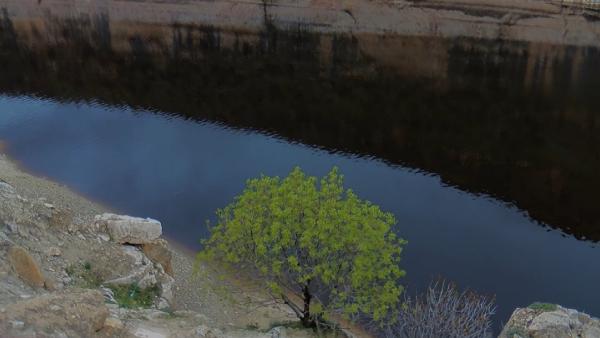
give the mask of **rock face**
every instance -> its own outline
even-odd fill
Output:
[[[113,241],[120,243],[139,244],[144,244],[153,242],[162,235],[162,227],[159,221],[148,218],[140,218],[128,216],[105,213],[95,217],[95,224],[102,229],[106,229],[110,235]]]
[[[498,338],[587,338],[600,338],[600,320],[583,313],[556,305],[547,304],[543,306],[531,306],[527,308],[519,308],[515,310]]]
[[[171,261],[172,257],[172,254],[168,247],[168,243],[163,239],[159,239],[151,243],[147,243],[142,245],[142,249],[146,256],[155,263],[161,264],[165,272],[171,276],[174,275]]]
[[[103,328],[104,324],[109,312],[104,303],[104,299],[101,293],[95,290],[72,289],[67,292],[47,294],[9,305],[0,315],[0,333],[5,334],[10,337],[30,337],[37,336],[35,332],[47,334],[41,336],[56,337],[61,336],[76,337],[90,337]]]
[[[133,263],[128,274],[124,276],[120,276],[117,278],[105,281],[104,284],[111,285],[122,285],[137,284],[143,289],[157,284],[157,274],[159,273],[144,254],[135,246],[126,245],[122,247],[124,253],[132,258]]]
[[[12,246],[8,252],[8,258],[12,267],[18,276],[30,286],[40,288],[44,286],[45,279],[40,269],[38,264],[30,254],[23,248],[19,246]]]

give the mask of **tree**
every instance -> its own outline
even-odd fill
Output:
[[[377,320],[382,320],[397,307],[403,288],[398,281],[406,273],[399,268],[400,254],[405,241],[397,237],[391,230],[396,221],[392,214],[381,211],[379,207],[367,201],[360,200],[352,190],[344,190],[343,177],[335,167],[318,183],[316,177],[306,176],[300,168],[295,168],[286,179],[265,176],[248,180],[245,190],[228,206],[217,211],[218,223],[211,230],[210,239],[203,241],[204,249],[199,255],[199,259],[216,259],[243,268],[249,268],[259,272],[274,296],[286,303],[296,314],[304,326],[313,327],[333,311],[352,317],[360,314],[369,316]]]

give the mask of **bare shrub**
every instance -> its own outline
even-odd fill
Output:
[[[390,324],[376,329],[384,337],[429,338],[470,338],[491,337],[491,318],[495,311],[494,299],[468,291],[459,291],[454,284],[443,281],[432,282],[424,294],[416,296],[413,300],[410,296],[405,296],[404,302],[393,316],[397,317]]]

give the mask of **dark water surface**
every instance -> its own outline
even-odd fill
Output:
[[[296,165],[312,175],[323,175],[335,164],[345,174],[347,186],[398,217],[397,233],[409,241],[402,260],[411,292],[425,287],[432,278],[442,276],[469,288],[498,297],[496,323],[505,322],[514,308],[536,301],[555,302],[600,316],[600,196],[600,117],[596,101],[600,83],[600,53],[594,49],[471,40],[450,41],[403,37],[322,36],[297,30],[283,32],[267,29],[258,35],[236,32],[222,32],[209,27],[165,26],[146,31],[136,26],[116,29],[106,16],[66,21],[47,20],[44,27],[15,25],[7,14],[0,19],[0,140],[7,142],[9,154],[34,173],[49,177],[120,212],[160,219],[167,236],[193,248],[207,234],[204,222],[242,190],[245,179],[262,174],[284,176]]]

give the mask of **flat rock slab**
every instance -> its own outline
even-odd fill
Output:
[[[102,229],[105,229],[109,234],[112,240],[118,243],[141,244],[151,243],[157,239],[162,235],[162,227],[159,221],[149,218],[142,218],[107,213],[95,216],[95,224]]]

